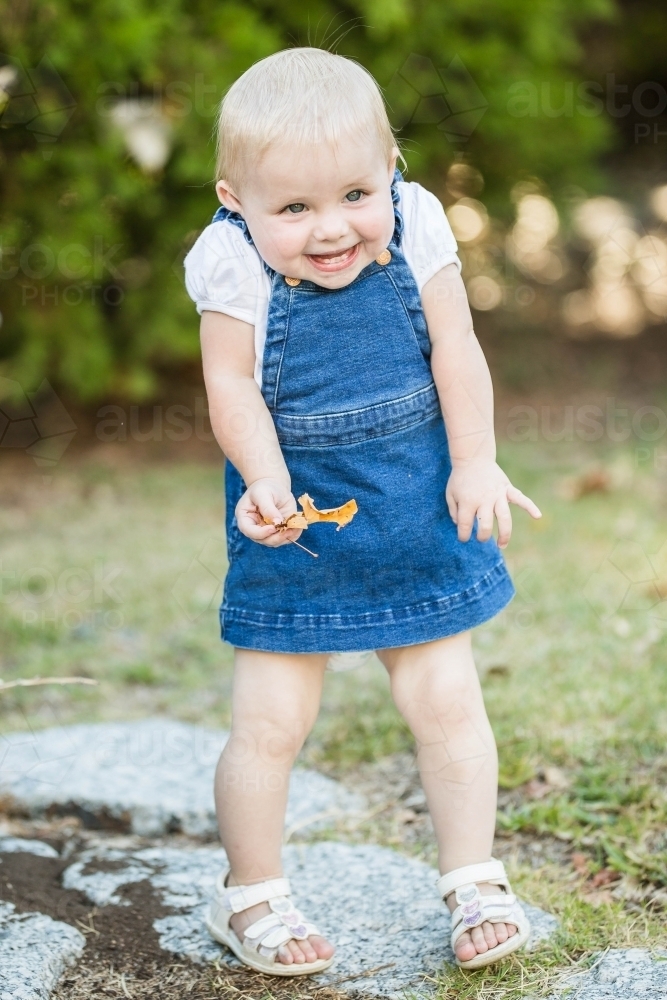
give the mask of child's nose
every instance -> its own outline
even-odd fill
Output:
[[[348,231],[349,227],[342,213],[338,211],[331,211],[324,214],[319,214],[316,221],[312,234],[315,240],[323,242],[333,242],[342,238]]]

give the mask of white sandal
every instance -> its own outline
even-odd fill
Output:
[[[226,869],[216,880],[215,893],[205,922],[210,934],[219,942],[224,944],[246,965],[265,974],[283,976],[295,976],[308,975],[323,971],[331,965],[335,956],[313,962],[285,964],[275,960],[279,949],[291,939],[304,940],[311,935],[317,935],[321,933],[314,924],[307,922],[289,898],[291,893],[289,880],[283,877],[272,879],[256,884],[227,886],[226,881],[230,870]],[[233,915],[261,902],[268,902],[272,912],[260,918],[245,929],[242,942],[229,923]]]
[[[440,877],[436,883],[443,901],[451,893],[455,891],[457,906],[452,915],[451,947],[456,956],[456,944],[462,934],[487,921],[491,923],[510,923],[516,925],[517,933],[485,953],[479,953],[469,961],[461,961],[455,957],[457,965],[464,969],[477,969],[496,962],[524,946],[530,936],[530,923],[523,909],[513,894],[502,862],[492,858],[489,862],[467,866],[452,871]],[[493,895],[482,895],[476,883],[491,883],[502,888],[504,892]]]

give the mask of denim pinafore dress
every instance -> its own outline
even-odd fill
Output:
[[[221,638],[240,648],[293,653],[369,650],[426,642],[464,631],[491,618],[510,601],[515,591],[495,540],[460,542],[446,503],[445,491],[451,468],[445,427],[429,362],[431,347],[417,283],[401,251],[402,218],[398,209],[397,172],[392,189],[396,224],[389,249],[344,288],[329,290],[304,279],[296,284],[265,266],[272,281],[260,388],[276,429],[296,497],[308,492],[318,509],[336,507],[354,498],[359,508],[353,520],[339,531],[332,523],[317,523],[304,532],[300,540],[319,555],[316,559],[291,543],[274,549],[255,543],[239,532],[234,511],[246,485],[229,459],[225,463],[226,525],[229,566],[220,611]],[[253,241],[241,216],[222,207],[213,217],[241,227],[249,243]]]

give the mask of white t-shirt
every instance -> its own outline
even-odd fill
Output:
[[[209,225],[201,234],[184,260],[186,287],[200,314],[205,310],[221,312],[253,325],[255,330],[255,379],[261,388],[262,359],[265,341],[271,282],[260,257],[253,245],[249,244],[240,228],[223,220]],[[444,266],[454,262],[461,270],[461,263],[457,255],[457,244],[442,206],[437,197],[416,182],[398,182],[397,187],[400,198],[398,206],[404,221],[401,249],[414,276],[419,290]]]

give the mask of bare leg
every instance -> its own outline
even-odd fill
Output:
[[[327,656],[318,654],[282,654],[236,649],[232,703],[232,730],[217,767],[215,782],[215,800],[221,839],[232,869],[227,884],[252,884],[282,875],[281,850],[290,773],[294,762],[317,716]],[[312,936],[304,941],[291,940],[279,953],[276,959],[286,964],[309,962],[332,956],[334,949],[322,936]],[[231,925],[241,939],[245,928],[271,910],[266,902],[244,910],[232,918]]]
[[[412,646],[378,650],[379,657],[389,672],[394,700],[416,739],[420,774],[436,834],[441,875],[463,866],[489,861],[492,852],[497,800],[497,755],[494,737],[490,727],[472,654],[470,633],[466,632],[444,639]],[[462,935],[457,943],[457,956],[464,962],[494,947],[516,933],[515,925],[486,923]],[[497,887],[482,883],[479,890],[484,894],[498,892]],[[453,893],[446,902],[452,912],[456,905]]]

